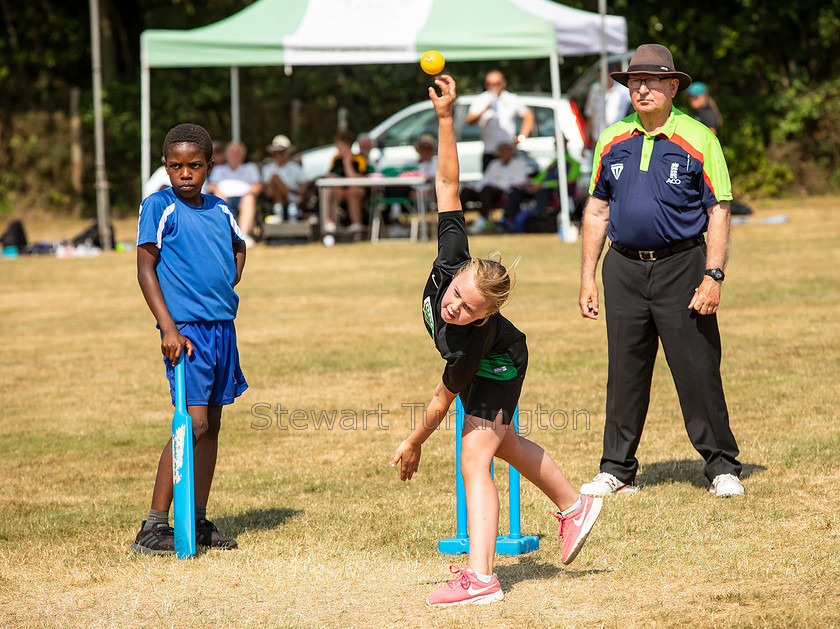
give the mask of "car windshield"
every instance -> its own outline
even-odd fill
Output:
[[[535,126],[531,133],[532,137],[553,137],[555,130],[555,124],[554,109],[547,107],[531,107],[535,118]]]
[[[388,129],[377,140],[377,144],[382,148],[395,146],[410,145],[423,134],[430,134],[436,137],[438,129],[437,116],[432,108],[407,116],[397,122]]]
[[[438,131],[438,121],[434,111],[431,107],[407,116],[391,125],[386,131],[377,138],[377,145],[381,148],[412,145],[422,134],[430,134],[437,137]],[[457,102],[454,109],[453,114],[456,138],[459,142],[468,141],[479,141],[481,137],[481,131],[478,125],[466,125],[466,119],[468,104]]]

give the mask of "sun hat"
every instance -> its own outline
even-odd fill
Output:
[[[268,151],[284,151],[289,149],[292,147],[292,143],[287,136],[282,134],[277,134],[273,139],[270,145],[266,146]]]
[[[687,94],[690,96],[698,96],[703,95],[708,93],[708,88],[704,83],[697,81],[699,82],[693,82],[687,90]]]
[[[626,86],[630,74],[646,74],[664,77],[671,77],[679,79],[679,86],[678,91],[684,91],[693,81],[688,74],[675,70],[672,54],[666,47],[659,44],[644,44],[639,46],[631,59],[626,71],[609,74],[614,80],[622,85]]]

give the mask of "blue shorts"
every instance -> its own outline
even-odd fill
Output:
[[[186,358],[185,369],[185,383],[187,406],[229,405],[249,387],[240,368],[234,321],[221,321],[178,324],[179,331],[192,342],[193,350],[192,357],[182,353],[182,359]],[[174,369],[172,363],[164,357],[167,378],[169,382],[172,401],[175,406]]]

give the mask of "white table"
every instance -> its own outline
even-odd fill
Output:
[[[318,189],[321,227],[326,223],[328,212],[325,196],[322,192],[321,188],[357,186],[371,188],[371,201],[372,212],[371,229],[371,242],[379,242],[380,214],[378,206],[378,200],[382,195],[382,191],[389,187],[412,187],[415,191],[415,207],[416,211],[412,217],[410,241],[416,242],[419,234],[421,240],[426,241],[428,237],[426,226],[426,189],[428,182],[424,176],[410,176],[386,177],[374,176],[344,177],[326,177],[317,179],[315,183]]]

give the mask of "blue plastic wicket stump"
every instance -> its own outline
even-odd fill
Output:
[[[464,410],[459,395],[456,400],[456,537],[438,540],[439,553],[452,555],[469,552],[469,541],[465,492],[460,463],[461,457],[461,445],[464,417]],[[535,536],[521,536],[520,474],[514,467],[509,465],[509,498],[510,526],[509,535],[497,537],[496,554],[509,555],[524,554],[539,549],[539,539]],[[518,405],[511,420],[518,434]]]

